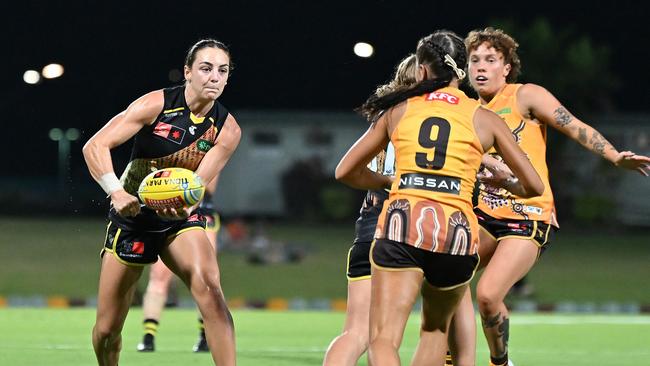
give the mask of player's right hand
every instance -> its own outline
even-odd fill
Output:
[[[477,179],[482,183],[495,187],[502,188],[516,178],[512,172],[506,164],[499,162],[499,164],[491,165],[485,165],[483,170],[479,171],[477,175]]]
[[[126,191],[122,189],[112,193],[110,196],[111,198],[111,202],[114,208],[119,215],[125,217],[131,217],[135,216],[140,213],[140,203],[138,198],[126,192]]]

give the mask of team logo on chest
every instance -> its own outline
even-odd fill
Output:
[[[159,122],[154,129],[153,134],[164,138],[175,143],[180,145],[182,142],[186,132],[185,129],[162,122]]]
[[[206,152],[210,150],[210,147],[211,149],[213,145],[212,143],[208,141],[203,139],[199,139],[196,144],[199,151]]]

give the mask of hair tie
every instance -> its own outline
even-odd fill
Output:
[[[460,80],[464,79],[466,75],[465,71],[459,68],[458,67],[455,61],[449,54],[445,54],[444,59],[445,64],[449,66],[453,69],[457,76],[459,80]]]

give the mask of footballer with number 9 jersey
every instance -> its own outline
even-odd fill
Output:
[[[154,211],[140,204],[136,192],[143,178],[156,169],[178,167],[194,171],[204,183],[216,179],[238,145],[241,135],[239,127],[233,116],[216,100],[224,91],[232,66],[229,49],[221,42],[211,39],[202,39],[190,48],[185,59],[184,71],[185,83],[181,86],[153,91],[139,98],[111,120],[87,142],[83,149],[83,154],[91,174],[110,197],[111,206],[100,274],[96,321],[92,334],[92,342],[99,365],[118,365],[121,346],[121,332],[137,282],[146,264],[156,262],[159,257],[187,285],[198,306],[205,324],[206,337],[214,362],[221,365],[235,365],[235,347],[234,326],[221,289],[219,271],[214,250],[205,232],[205,219],[190,208],[175,209],[167,208]],[[124,143],[135,136],[131,160],[119,181],[115,175],[110,150]]]
[[[362,109],[368,115],[375,115],[377,111],[386,111],[348,151],[336,168],[336,178],[355,188],[378,189],[391,186],[389,198],[385,202],[377,224],[375,239],[370,255],[372,268],[370,320],[369,364],[400,365],[398,351],[408,317],[419,293],[423,298],[421,337],[431,341],[425,351],[418,347],[412,361],[413,365],[443,365],[447,346],[447,333],[452,315],[467,287],[478,264],[478,223],[472,209],[471,196],[483,153],[493,146],[501,153],[519,180],[507,181],[508,189],[526,197],[540,195],[544,189],[542,181],[497,115],[485,109],[458,89],[459,83],[465,76],[466,52],[462,39],[451,31],[438,31],[419,40],[416,52],[416,85],[400,89],[381,97],[371,96]],[[390,141],[394,145],[398,171],[394,180],[367,169],[366,164]]]

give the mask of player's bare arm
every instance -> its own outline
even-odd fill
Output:
[[[379,190],[390,186],[392,179],[367,168],[367,164],[389,143],[388,127],[387,125],[390,112],[383,115],[376,121],[372,123],[368,129],[346,153],[340,161],[336,168],[335,175],[336,179],[354,188],[361,189]]]
[[[236,149],[241,139],[241,129],[233,116],[229,114],[225,121],[221,131],[215,142],[215,144],[207,153],[203,158],[199,166],[196,170],[197,175],[201,178],[203,182],[211,182],[216,179]]]
[[[128,108],[111,119],[106,125],[90,138],[83,148],[83,155],[92,176],[110,196],[112,204],[119,214],[123,216],[133,216],[140,212],[140,205],[136,197],[127,193],[119,184],[115,175],[111,157],[110,150],[122,144],[131,138],[144,126],[152,123],[163,108],[164,99],[162,91],[154,91],[143,96],[132,103]]]
[[[644,175],[648,176],[650,158],[635,154],[629,151],[620,152],[598,131],[574,116],[547,90],[535,84],[526,84],[519,89],[518,94],[519,107],[524,113],[529,112],[532,117],[555,128],[571,138],[589,150],[618,166],[626,169],[635,170]]]

